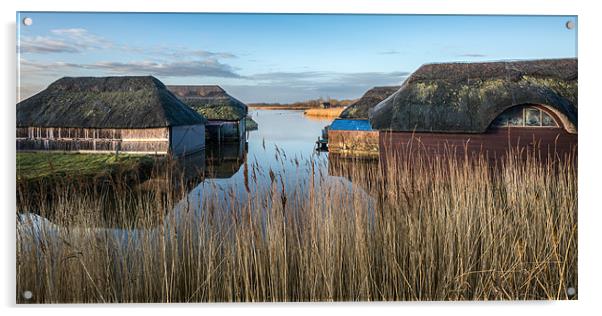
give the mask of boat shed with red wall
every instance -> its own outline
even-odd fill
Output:
[[[369,119],[372,129],[379,131],[379,155],[394,151],[420,150],[435,154],[452,151],[460,155],[471,154],[483,154],[490,158],[503,156],[511,149],[546,157],[550,155],[562,158],[569,154],[576,154],[577,142],[577,59],[554,59],[554,60],[508,61],[477,63],[448,63],[423,65],[406,80],[399,90],[370,110]]]

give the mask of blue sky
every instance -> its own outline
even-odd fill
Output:
[[[423,63],[458,61],[486,61],[508,59],[560,58],[577,56],[577,28],[570,30],[564,26],[568,20],[578,23],[575,16],[445,16],[377,15],[190,14],[78,13],[40,13],[22,12],[17,15],[18,48],[20,67],[20,87],[21,99],[33,95],[55,80],[64,76],[151,75],[168,84],[219,84],[231,94],[245,102],[288,102],[319,98],[357,98],[373,86],[399,84]],[[26,17],[31,17],[33,24],[25,27],[21,22]]]

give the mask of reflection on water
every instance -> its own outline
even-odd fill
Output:
[[[205,151],[174,161],[162,168],[158,175],[135,187],[144,193],[134,193],[132,198],[141,199],[157,198],[147,192],[160,188],[164,195],[174,188],[167,184],[168,178],[185,180],[174,182],[178,190],[184,189],[190,193],[173,208],[173,213],[178,213],[182,208],[202,211],[204,198],[219,199],[225,203],[230,203],[234,199],[243,200],[250,194],[255,194],[269,190],[276,181],[283,189],[294,188],[303,190],[309,183],[311,174],[328,175],[328,153],[315,153],[313,144],[323,128],[330,123],[330,119],[308,119],[301,110],[250,110],[250,115],[259,125],[258,130],[247,132],[247,142],[222,143],[218,146],[209,144]],[[128,216],[125,220],[129,222],[137,212],[131,212],[133,216]],[[111,208],[111,205],[103,205],[104,208]]]
[[[362,189],[363,191],[372,193],[374,192],[373,187],[377,179],[382,179],[382,171],[379,159],[350,158],[342,157],[338,157],[335,155],[329,155],[328,164],[328,175],[332,177],[339,177],[344,179],[354,186]]]
[[[320,135],[322,129],[330,123],[330,119],[314,119],[310,120],[304,115],[302,110],[258,110],[250,110],[250,115],[258,124],[258,130],[248,132],[247,137],[248,142],[245,147],[240,144],[223,144],[218,147],[208,147],[206,179],[190,192],[185,202],[186,208],[202,209],[203,201],[208,198],[221,200],[228,204],[234,199],[244,200],[248,194],[256,194],[265,190],[269,190],[274,181],[281,183],[286,188],[306,186],[312,172],[327,174],[327,154],[314,152],[315,139]],[[278,175],[283,178],[273,179],[273,175]]]
[[[258,124],[260,129],[249,133],[248,158],[246,162],[250,165],[260,165],[264,170],[283,171],[287,172],[288,177],[304,177],[308,175],[294,174],[294,170],[298,169],[295,161],[310,159],[325,162],[326,155],[315,155],[313,150],[315,141],[324,127],[330,123],[329,119],[315,120],[309,120],[301,110],[255,110],[250,113],[252,117]]]
[[[215,169],[207,172],[207,179],[200,185],[204,187],[219,184],[222,189],[245,190],[245,179],[249,174],[245,175],[245,171],[252,173],[255,166],[255,176],[262,178],[262,183],[269,183],[269,169],[276,173],[283,171],[287,176],[286,182],[294,182],[309,175],[295,172],[298,168],[297,163],[311,159],[311,160],[325,162],[326,155],[316,155],[313,150],[315,140],[321,132],[322,128],[330,123],[329,119],[315,120],[308,120],[301,110],[250,110],[250,115],[259,125],[258,130],[248,132],[247,138],[248,142],[247,146],[238,143],[234,144],[223,144],[218,147],[208,147],[207,164],[208,170]],[[244,164],[248,168],[243,168]]]
[[[183,200],[188,208],[202,209],[203,198],[213,198],[222,199],[226,204],[232,198],[245,199],[247,195],[269,189],[274,181],[270,175],[277,174],[283,177],[275,180],[281,181],[287,187],[306,185],[312,173],[328,175],[328,164],[327,153],[318,153],[314,151],[314,142],[324,127],[330,123],[329,119],[310,119],[304,115],[302,110],[251,110],[250,115],[259,125],[258,130],[247,132],[247,142],[235,142],[207,145],[205,152],[179,160],[176,170],[183,170],[189,189],[188,197]],[[152,179],[146,182],[153,183],[157,179]],[[248,185],[251,177],[253,185]]]
[[[226,185],[230,188],[234,187],[245,188],[245,173],[254,171],[248,167],[243,169],[243,165],[259,167],[263,170],[256,171],[256,175],[267,177],[270,169],[275,173],[283,170],[287,175],[287,181],[294,181],[308,176],[294,171],[298,169],[298,163],[311,159],[312,161],[325,163],[327,155],[314,153],[314,144],[322,129],[330,123],[330,119],[308,119],[301,110],[256,110],[250,110],[250,115],[259,125],[258,130],[247,132],[248,143],[226,143],[219,145],[208,145],[207,150],[206,162],[207,166],[206,177],[204,184],[215,184]]]
[[[219,145],[215,144],[208,145],[206,151],[206,164],[205,177],[208,179],[226,179],[234,176],[245,162],[247,154],[247,146],[245,142],[232,142],[230,143],[223,143]]]
[[[176,189],[188,192],[172,209],[170,216],[175,216],[183,210],[188,211],[202,212],[207,199],[218,200],[227,208],[234,208],[236,201],[244,201],[250,195],[257,195],[273,189],[276,184],[279,189],[302,199],[306,197],[310,183],[316,188],[322,185],[334,185],[343,187],[348,191],[370,191],[370,184],[363,181],[353,181],[358,174],[377,172],[377,162],[330,158],[326,152],[314,152],[314,142],[324,127],[330,123],[329,119],[306,118],[301,110],[250,110],[250,116],[259,124],[259,129],[247,133],[247,142],[223,143],[219,145],[208,145],[205,151],[174,161],[157,176],[146,181],[138,187],[141,191],[132,195],[132,199],[158,199],[150,192],[161,186],[164,195],[175,188],[167,185],[167,174],[184,182],[175,181]],[[131,216],[124,217],[123,227],[131,227],[130,223],[137,215],[133,210]],[[122,226],[111,217],[109,221],[114,226]],[[161,221],[162,216],[158,216],[156,220]],[[109,210],[111,205],[105,205]]]
[[[114,238],[125,239],[138,235],[141,228],[151,233],[159,226],[179,225],[180,218],[187,218],[191,211],[199,216],[207,209],[207,205],[219,201],[220,209],[235,211],[240,208],[240,204],[252,200],[248,196],[259,197],[275,190],[290,198],[286,203],[303,204],[310,198],[309,192],[339,192],[336,194],[349,194],[349,200],[359,193],[368,209],[373,209],[375,197],[369,180],[378,174],[380,169],[377,161],[363,161],[329,157],[327,152],[314,152],[314,141],[324,127],[331,122],[327,119],[307,119],[301,110],[253,110],[250,114],[259,125],[259,129],[246,134],[248,142],[223,143],[219,146],[209,145],[205,151],[173,162],[158,175],[142,183],[130,196],[133,208],[142,203],[163,203],[175,191],[182,192],[175,205],[167,205],[169,211],[164,214],[145,218],[143,223],[137,222],[140,212],[134,209],[124,214],[118,213],[116,218],[112,215],[110,203],[104,203],[102,209],[106,209],[105,220],[97,221],[94,229],[100,232],[113,231]],[[52,221],[34,214],[20,216],[20,223],[35,221],[35,226],[55,227]],[[265,208],[270,208],[273,201],[264,201],[267,203],[255,206],[258,212]],[[168,185],[170,176],[179,181],[172,181],[173,186]],[[290,204],[290,209],[304,209]],[[116,205],[121,211],[125,205]],[[341,196],[331,197],[340,200]],[[73,223],[75,228],[80,224]]]
[[[197,173],[197,185],[174,205],[160,194],[170,195],[169,189],[154,197],[155,190],[145,190],[134,197],[138,202],[133,206],[159,212],[156,217],[143,215],[143,224],[132,224],[132,218],[124,218],[123,224],[113,218],[105,222],[93,216],[84,216],[82,224],[59,221],[55,222],[34,214],[19,214],[17,228],[20,253],[35,253],[27,258],[37,259],[36,254],[44,253],[51,258],[76,258],[72,253],[79,253],[81,247],[106,245],[110,278],[114,280],[140,275],[141,270],[151,276],[161,277],[163,273],[154,271],[152,267],[161,267],[154,259],[165,260],[166,256],[181,256],[193,259],[191,264],[198,264],[202,258],[218,254],[205,240],[215,238],[218,249],[223,241],[243,236],[230,232],[235,229],[253,234],[268,233],[275,230],[270,221],[278,222],[277,215],[288,223],[295,223],[300,230],[307,225],[320,225],[323,219],[359,217],[374,225],[375,200],[363,184],[350,182],[363,176],[347,169],[353,169],[354,163],[349,160],[330,159],[327,154],[313,152],[313,139],[329,121],[305,121],[302,112],[264,111],[254,115],[254,119],[259,122],[260,130],[249,134],[248,150],[244,144],[229,144],[214,148],[208,147],[204,156],[177,162],[187,178],[205,167],[202,173]],[[379,166],[367,162],[361,172],[373,172]],[[128,287],[119,285],[117,291],[127,291]],[[309,192],[318,193],[319,197],[309,198]],[[132,209],[133,217],[141,210]],[[288,133],[290,138],[282,138],[282,133]],[[184,260],[172,259],[180,265]],[[126,210],[127,206],[119,205],[120,210]],[[166,203],[165,209],[156,205]],[[50,271],[62,271],[53,267]],[[94,211],[102,209],[95,205]],[[123,202],[131,199],[117,199]],[[254,198],[246,199],[250,194]]]

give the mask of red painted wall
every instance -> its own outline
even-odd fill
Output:
[[[489,130],[485,133],[479,134],[457,134],[443,133],[381,132],[379,137],[381,157],[392,152],[400,153],[417,152],[425,152],[431,155],[443,155],[446,151],[457,156],[463,156],[467,153],[472,154],[486,153],[489,158],[500,157],[506,154],[510,148],[521,150],[525,155],[534,153],[543,158],[547,157],[548,153],[563,157],[573,151],[576,155],[578,134],[567,133],[563,128],[534,127],[530,128],[522,127],[510,128],[498,128]]]

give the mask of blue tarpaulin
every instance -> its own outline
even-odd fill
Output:
[[[339,130],[362,131],[371,131],[372,129],[369,120],[361,119],[363,120],[353,119],[337,119],[329,126],[329,130]]]

